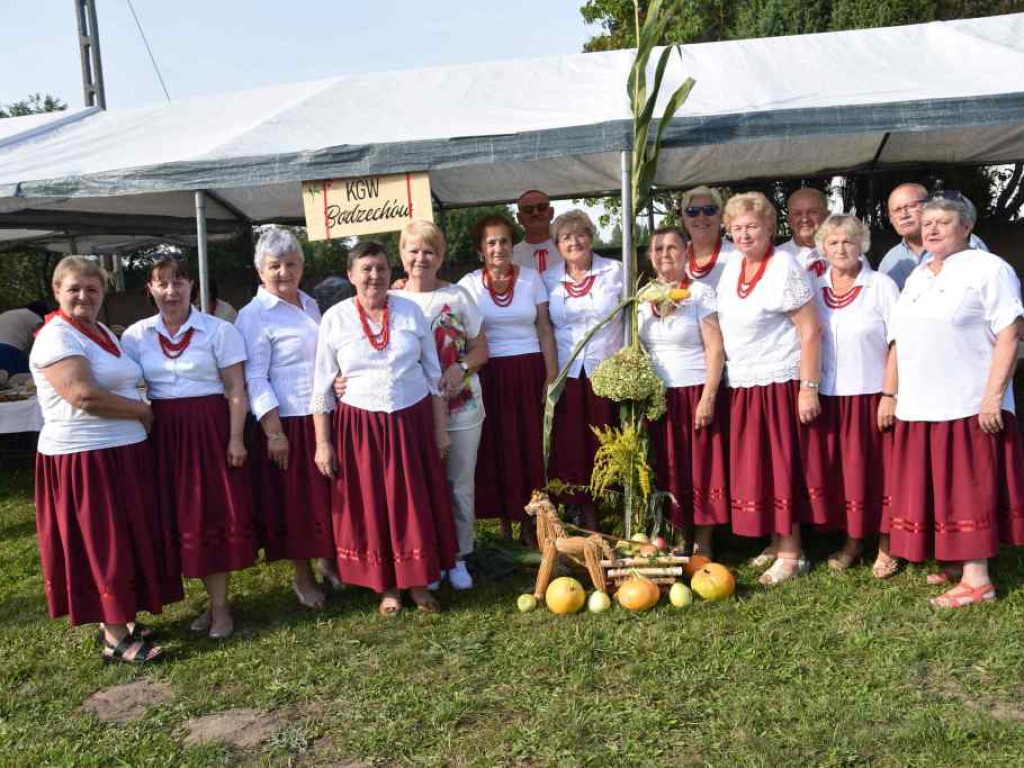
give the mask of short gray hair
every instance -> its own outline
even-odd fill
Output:
[[[832,214],[824,221],[815,233],[815,244],[819,254],[824,257],[824,241],[835,229],[842,229],[860,240],[861,254],[867,253],[870,248],[870,228],[857,217],[850,214]]]
[[[572,228],[578,228],[586,231],[592,240],[596,238],[597,229],[590,218],[584,211],[577,209],[573,209],[562,214],[555,218],[551,226],[551,237],[557,243],[560,234],[562,230]]]
[[[278,227],[267,227],[261,233],[254,252],[254,265],[257,271],[261,270],[264,260],[268,257],[280,258],[288,254],[297,254],[304,262],[304,252],[295,234],[290,230]]]
[[[922,214],[929,210],[939,210],[956,213],[961,223],[975,224],[977,220],[977,212],[973,203],[965,196],[958,192],[943,193],[939,192],[926,200],[922,208]]]

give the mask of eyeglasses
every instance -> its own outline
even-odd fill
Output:
[[[695,218],[702,213],[706,216],[709,217],[715,216],[719,211],[719,206],[712,204],[700,206],[696,205],[687,207],[684,211],[685,216],[691,218]]]
[[[547,212],[550,207],[550,203],[542,203],[544,204],[526,205],[519,205],[518,209],[519,213],[527,215],[542,214]]]
[[[890,218],[899,217],[913,210],[918,209],[923,205],[927,198],[923,198],[916,201],[894,208],[889,208],[889,214]]]

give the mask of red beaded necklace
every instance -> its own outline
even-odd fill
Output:
[[[703,266],[699,266],[696,259],[694,247],[692,242],[687,245],[688,272],[695,279],[700,279],[710,274],[717,262],[722,245],[722,238],[718,236],[714,249],[708,262]]]
[[[371,346],[376,350],[381,351],[387,347],[390,339],[389,312],[390,306],[390,302],[386,302],[383,312],[382,323],[382,329],[377,335],[372,332],[367,314],[358,296],[355,301],[363,332]]]
[[[774,246],[770,245],[755,274],[748,282],[744,280],[747,264],[747,260],[745,256],[741,262],[737,283],[737,294],[739,298],[744,299],[748,297],[762,278],[764,274],[769,261],[773,254],[774,250]]]
[[[194,327],[191,327],[184,335],[180,341],[174,342],[163,334],[158,332],[158,337],[161,350],[165,357],[172,359],[176,359],[182,356],[190,344],[194,333]]]
[[[512,303],[514,296],[514,288],[517,277],[515,265],[512,265],[508,278],[509,282],[504,292],[499,292],[494,288],[492,279],[486,267],[483,269],[482,276],[483,284],[488,291],[494,304],[499,307],[507,307]]]
[[[835,294],[831,287],[827,286],[822,288],[823,299],[826,305],[833,309],[841,309],[850,305],[858,296],[863,286],[856,286],[845,293],[840,295]]]
[[[566,265],[563,268],[566,279],[562,282],[569,297],[578,298],[585,296],[590,292],[596,280],[596,275],[592,274],[585,278],[582,282],[574,283],[568,279],[568,269]]]
[[[98,333],[93,331],[82,323],[76,320],[67,314],[63,310],[59,310],[60,317],[65,321],[108,353],[116,357],[121,357],[121,351],[113,340],[109,337],[104,329],[98,325],[96,326]]]

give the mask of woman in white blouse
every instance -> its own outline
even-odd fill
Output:
[[[560,370],[566,366],[576,344],[622,300],[622,264],[593,253],[592,246],[596,230],[591,220],[582,210],[572,210],[557,217],[552,225],[552,235],[565,262],[562,268],[551,268],[543,274],[549,297],[549,309],[553,326]],[[591,428],[618,423],[618,406],[611,400],[595,395],[589,379],[598,365],[621,348],[623,341],[622,317],[617,317],[594,335],[571,366],[565,389],[555,411],[548,476],[571,485],[589,485],[598,442]],[[577,492],[563,496],[564,503],[581,505],[584,523],[591,531],[597,527],[596,513],[588,494]]]
[[[953,588],[930,601],[935,607],[956,608],[996,599],[987,561],[996,555],[1000,543],[1024,545],[1024,452],[1015,416],[1011,384],[1018,346],[1024,326],[1020,283],[1013,269],[1001,257],[969,248],[968,242],[974,223],[972,209],[961,199],[954,195],[930,199],[922,209],[922,239],[929,256],[911,274],[890,316],[889,336],[895,348],[886,377],[878,421],[883,428],[895,424],[889,490],[891,501],[882,526],[890,535],[890,554],[917,562],[930,556],[949,565],[929,578],[929,583],[951,583]]]
[[[500,518],[505,538],[511,538],[511,522],[520,522],[520,538],[529,544],[535,541],[529,517],[524,511],[533,491],[546,485],[542,451],[543,415],[546,387],[558,373],[553,331],[548,310],[548,294],[540,273],[530,267],[513,265],[513,226],[508,219],[497,214],[477,220],[472,235],[484,267],[464,276],[458,284],[472,296],[482,316],[488,340],[489,360],[479,373],[486,413],[476,471],[476,515],[483,518]]]
[[[246,358],[244,341],[231,324],[191,308],[189,298],[192,285],[185,262],[164,257],[153,265],[147,287],[159,313],[129,326],[122,338],[126,353],[142,367],[155,418],[153,436],[158,462],[157,482],[166,490],[173,509],[183,575],[203,580],[210,604],[192,623],[192,629],[217,640],[229,637],[235,630],[228,601],[229,572],[250,567],[255,561],[257,542],[249,474],[242,468],[248,456],[242,439],[247,411],[243,365]]]
[[[845,546],[827,559],[832,570],[846,570],[861,556],[864,537],[879,533],[883,509],[886,473],[892,438],[878,428],[877,416],[889,348],[887,333],[889,314],[900,292],[889,276],[874,271],[864,256],[870,246],[870,229],[854,216],[839,214],[828,217],[816,233],[817,252],[824,254],[829,268],[816,282],[816,299],[822,322],[824,341],[820,392],[822,413],[811,428],[825,432],[828,449],[829,481],[827,495],[833,517],[830,525],[846,533]],[[883,536],[873,572],[880,579],[893,573],[896,561],[888,556],[888,542]]]
[[[446,473],[451,492],[451,502],[458,542],[456,565],[445,574],[454,589],[463,590],[472,588],[473,582],[464,559],[473,552],[475,535],[475,476],[482,429],[487,413],[477,372],[488,361],[488,341],[483,328],[483,319],[472,297],[462,287],[439,280],[437,275],[447,251],[444,235],[438,226],[429,221],[411,221],[402,229],[399,243],[400,255],[407,277],[404,288],[390,293],[410,300],[420,306],[435,341],[442,372],[439,389],[447,404],[446,426],[450,440],[446,463]]]
[[[326,602],[310,567],[310,558],[318,558],[321,572],[329,582],[340,585],[334,572],[334,549],[329,481],[317,471],[314,462],[315,436],[310,406],[318,329],[321,317],[316,301],[299,288],[305,263],[301,245],[289,230],[268,227],[261,234],[255,250],[254,262],[262,284],[253,300],[242,309],[235,324],[246,344],[245,374],[250,408],[259,424],[252,463],[260,537],[267,561],[289,558],[294,568],[293,587],[300,604],[319,611]]]
[[[652,234],[649,258],[660,282],[690,290],[690,297],[679,303],[669,314],[662,316],[652,303],[644,303],[637,308],[639,336],[666,386],[667,415],[650,426],[657,459],[658,487],[671,492],[676,502],[670,506],[670,522],[684,531],[694,550],[710,558],[713,554],[712,539],[715,525],[729,522],[729,504],[727,475],[728,401],[720,387],[724,365],[724,346],[718,321],[715,291],[706,284],[692,280],[686,274],[686,249],[683,234],[673,227],[661,227]]]
[[[821,334],[817,310],[804,271],[790,255],[773,248],[777,211],[762,194],[754,192],[732,196],[725,208],[725,223],[742,257],[729,263],[723,272],[718,291],[719,318],[725,346],[730,397],[730,486],[733,532],[747,537],[773,536],[773,541],[754,564],[775,563],[760,577],[763,585],[774,585],[806,572],[810,567],[802,552],[800,523],[827,523],[827,505],[824,495],[824,447],[812,432],[801,431],[801,425],[811,423],[819,414]]]
[[[706,284],[717,292],[720,279],[726,264],[739,256],[733,244],[722,237],[722,199],[717,190],[704,186],[699,186],[684,193],[681,200],[682,223],[690,239],[685,255],[686,261],[685,266],[686,272],[691,279]]]
[[[419,609],[436,612],[441,607],[427,588],[455,565],[457,545],[443,461],[451,442],[446,426],[447,404],[440,394],[441,371],[433,335],[419,306],[406,298],[388,295],[391,272],[383,245],[363,240],[348,253],[348,276],[357,294],[325,312],[318,339],[312,403],[317,444],[314,462],[324,475],[333,478],[332,509],[339,575],[344,582],[369,588],[381,594],[380,613],[391,616],[401,609],[400,590],[407,590]],[[346,378],[345,393],[335,409],[333,385],[338,375]]]
[[[45,423],[39,435],[35,472],[35,500],[39,550],[50,617],[69,615],[72,625],[100,622],[104,661],[142,664],[163,658],[163,649],[148,643],[153,630],[135,622],[138,611],[160,614],[163,605],[183,599],[182,585],[170,537],[170,528],[153,482],[154,459],[147,433],[153,424],[153,413],[137,388],[143,376],[140,367],[125,354],[116,336],[97,320],[108,278],[97,263],[83,256],[67,256],[57,266],[51,280],[60,311],[38,334],[29,359]]]

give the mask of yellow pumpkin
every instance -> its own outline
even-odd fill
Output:
[[[711,601],[724,599],[732,595],[735,590],[735,580],[729,569],[718,563],[707,563],[691,578],[691,586],[693,591],[704,599]]]
[[[586,593],[579,581],[570,577],[560,577],[551,582],[546,591],[544,597],[547,607],[553,612],[559,614],[577,613],[586,602]]]
[[[660,591],[657,585],[649,579],[641,575],[635,574],[625,580],[616,593],[616,597],[621,606],[631,611],[645,611],[655,606],[660,598]]]

